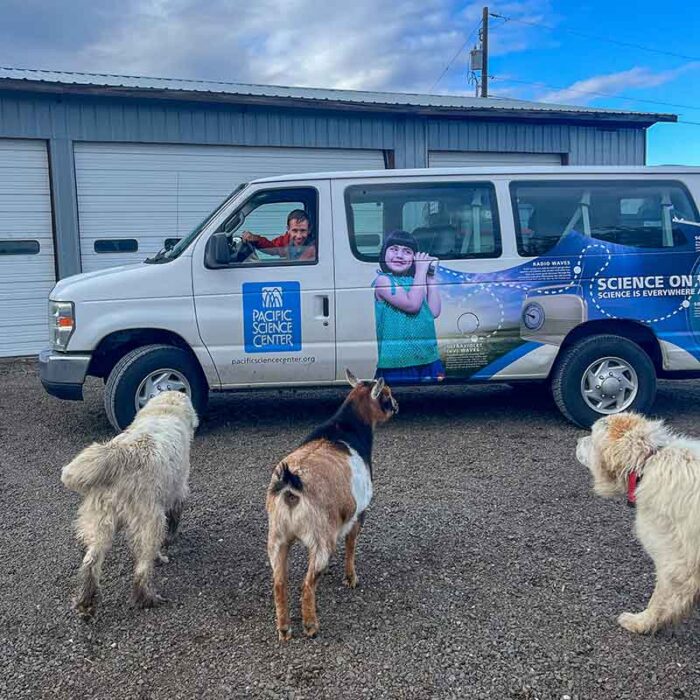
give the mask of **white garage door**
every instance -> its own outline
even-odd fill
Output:
[[[476,151],[429,151],[429,167],[465,167],[495,165],[562,165],[561,153],[524,153]]]
[[[38,354],[48,343],[47,298],[55,282],[54,250],[46,142],[38,141],[0,139],[0,317],[3,321],[0,336],[0,357]]]
[[[239,183],[260,177],[303,172],[384,168],[383,152],[378,150],[363,150],[122,144],[81,143],[74,146],[79,215],[82,268],[84,272],[142,260],[161,249],[167,239],[183,237],[228,195]]]

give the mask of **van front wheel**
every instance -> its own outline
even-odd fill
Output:
[[[612,335],[596,335],[584,339],[564,350],[555,367],[552,378],[552,393],[557,406],[566,417],[574,423],[585,428],[590,427],[598,418],[628,410],[644,413],[651,408],[656,394],[656,373],[653,363],[647,354],[640,346],[624,337]]]
[[[206,380],[200,367],[190,354],[181,348],[168,345],[149,345],[134,349],[119,360],[110,373],[104,388],[104,403],[107,416],[111,425],[118,431],[126,428],[132,421],[138,410],[144,406],[148,399],[159,393],[170,390],[186,393],[190,398],[196,411],[200,417],[206,408],[208,396],[208,388]]]

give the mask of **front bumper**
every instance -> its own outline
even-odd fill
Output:
[[[82,389],[91,358],[90,354],[71,354],[55,352],[48,349],[41,352],[39,356],[39,373],[42,385],[48,393],[58,398],[68,400],[83,400]]]

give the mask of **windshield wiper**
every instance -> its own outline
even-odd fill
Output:
[[[151,257],[145,259],[145,263],[153,264],[162,263],[170,259],[166,256],[170,249],[162,248],[155,256]]]

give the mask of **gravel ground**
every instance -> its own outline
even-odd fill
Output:
[[[564,421],[547,397],[499,386],[396,391],[402,409],[396,419],[378,432],[375,450],[375,498],[358,545],[359,588],[352,592],[342,585],[342,558],[337,556],[319,586],[320,635],[316,640],[301,639],[298,599],[293,600],[294,639],[284,646],[277,643],[265,542],[264,494],[273,464],[339,404],[344,391],[265,392],[213,397],[207,419],[196,435],[192,455],[192,493],[170,563],[156,568],[156,585],[172,603],[148,612],[128,607],[131,567],[128,550],[120,537],[106,563],[98,619],[86,625],[69,608],[81,555],[70,529],[79,499],[60,485],[59,469],[90,441],[111,438],[97,380],[88,384],[85,403],[60,402],[43,393],[32,362],[0,362],[0,554],[0,697],[161,698],[225,697],[326,698],[688,698],[700,698],[700,626],[697,615],[677,628],[648,638],[631,635],[614,624],[619,611],[642,609],[653,587],[652,565],[632,536],[633,512],[621,502],[594,498],[586,471],[574,459],[575,440],[582,432]],[[678,430],[694,433],[700,409],[700,381],[662,384],[655,410]],[[290,571],[292,589],[297,592],[303,576],[304,554],[297,548]]]

